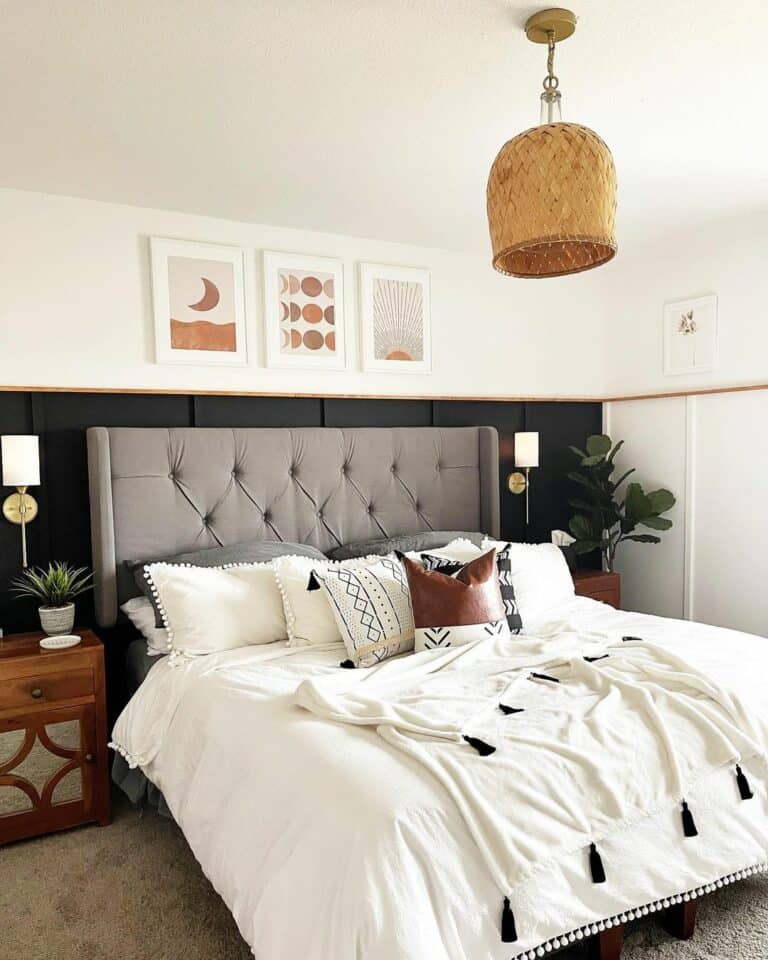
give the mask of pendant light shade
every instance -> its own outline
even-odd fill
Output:
[[[603,141],[590,129],[570,122],[537,126],[522,133],[503,145],[492,166],[487,186],[487,209],[495,269],[504,274],[521,277],[552,277],[583,271],[609,261],[617,252],[614,228],[616,201],[616,173],[611,153]]]
[[[580,272],[610,261],[615,255],[616,172],[611,152],[599,136],[583,125],[561,122],[559,82],[553,71],[555,43],[572,35],[577,21],[572,12],[558,8],[533,14],[526,25],[526,33],[533,42],[549,44],[548,71],[541,100],[541,124],[517,135],[501,148],[491,168],[487,188],[487,213],[493,253],[493,268],[504,274],[519,277],[554,277]]]

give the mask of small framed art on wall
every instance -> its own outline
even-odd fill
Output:
[[[330,258],[264,251],[264,287],[266,354],[268,367],[284,367],[339,370],[346,368],[343,266],[342,261]]]
[[[710,295],[666,304],[664,308],[663,330],[664,336],[664,375],[674,375],[712,371],[716,369],[718,361],[718,324],[717,295]]]
[[[363,369],[369,371],[420,373],[431,372],[430,303],[430,271],[416,268],[360,263],[360,296],[362,335]]]
[[[158,363],[181,364],[224,364],[243,365],[247,363],[247,339],[245,316],[243,251],[237,247],[162,238],[150,238],[156,357]]]

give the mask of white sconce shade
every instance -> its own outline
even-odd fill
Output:
[[[35,435],[4,435],[1,439],[2,481],[4,486],[15,487],[25,487],[40,485],[39,444],[39,438]]]
[[[516,432],[514,436],[514,446],[515,466],[518,467],[530,468],[539,466],[539,432]]]

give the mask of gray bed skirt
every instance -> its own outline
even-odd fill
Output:
[[[153,807],[160,815],[171,818],[171,814],[160,790],[137,768],[131,769],[124,757],[116,753],[113,761],[111,773],[112,780],[124,792],[131,802],[142,807],[146,806]],[[132,696],[141,684],[151,669],[163,657],[153,657],[148,655],[145,640],[137,637],[128,646],[126,653],[126,678],[129,696]]]

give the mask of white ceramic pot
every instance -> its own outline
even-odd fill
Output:
[[[71,602],[65,605],[55,607],[41,606],[39,609],[39,615],[42,628],[44,632],[50,636],[66,634],[70,634],[74,625],[75,615],[75,604]]]

